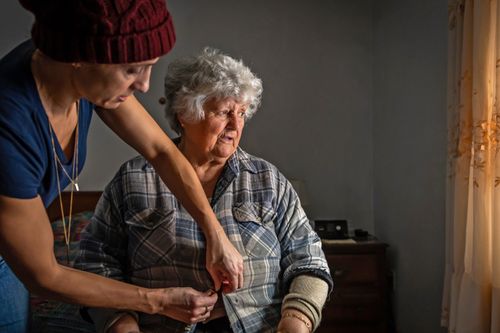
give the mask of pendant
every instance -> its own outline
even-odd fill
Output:
[[[78,190],[79,192],[79,186],[77,182],[73,182],[74,186],[77,192]]]

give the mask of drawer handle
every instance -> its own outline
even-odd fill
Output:
[[[333,276],[339,278],[337,277],[341,277],[344,276],[347,272],[346,270],[340,269],[335,269],[333,273]]]

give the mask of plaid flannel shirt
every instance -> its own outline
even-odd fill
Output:
[[[224,306],[234,332],[275,332],[280,318],[281,303],[293,278],[303,273],[323,278],[332,289],[333,283],[321,246],[321,240],[312,229],[302,208],[296,193],[286,179],[274,165],[238,149],[228,160],[214,190],[211,205],[226,234],[244,258],[244,286],[235,292],[223,295]],[[77,268],[149,288],[178,287],[190,287],[202,291],[215,287],[205,267],[205,243],[202,231],[160,178],[151,165],[143,157],[137,157],[124,164],[105,190],[98,204],[92,221],[82,236]],[[184,332],[189,330],[186,324],[163,316],[140,314],[140,325],[161,327],[164,332]]]

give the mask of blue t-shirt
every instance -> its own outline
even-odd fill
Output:
[[[0,195],[24,199],[33,198],[40,195],[46,207],[55,199],[58,193],[56,169],[59,174],[62,190],[71,182],[60,167],[56,167],[54,159],[49,126],[49,121],[40,99],[31,70],[31,58],[35,48],[30,39],[17,47],[0,60]],[[94,106],[88,101],[81,98],[79,103],[78,174],[85,163],[87,136]],[[68,160],[54,135],[54,141],[57,154],[68,174],[72,175],[73,159]]]

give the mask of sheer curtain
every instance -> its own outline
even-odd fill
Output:
[[[446,209],[446,261],[441,324],[447,327],[449,332],[462,333],[500,333],[500,126],[499,90],[500,84],[500,25],[498,0],[450,0],[449,4],[448,89],[448,170]]]

